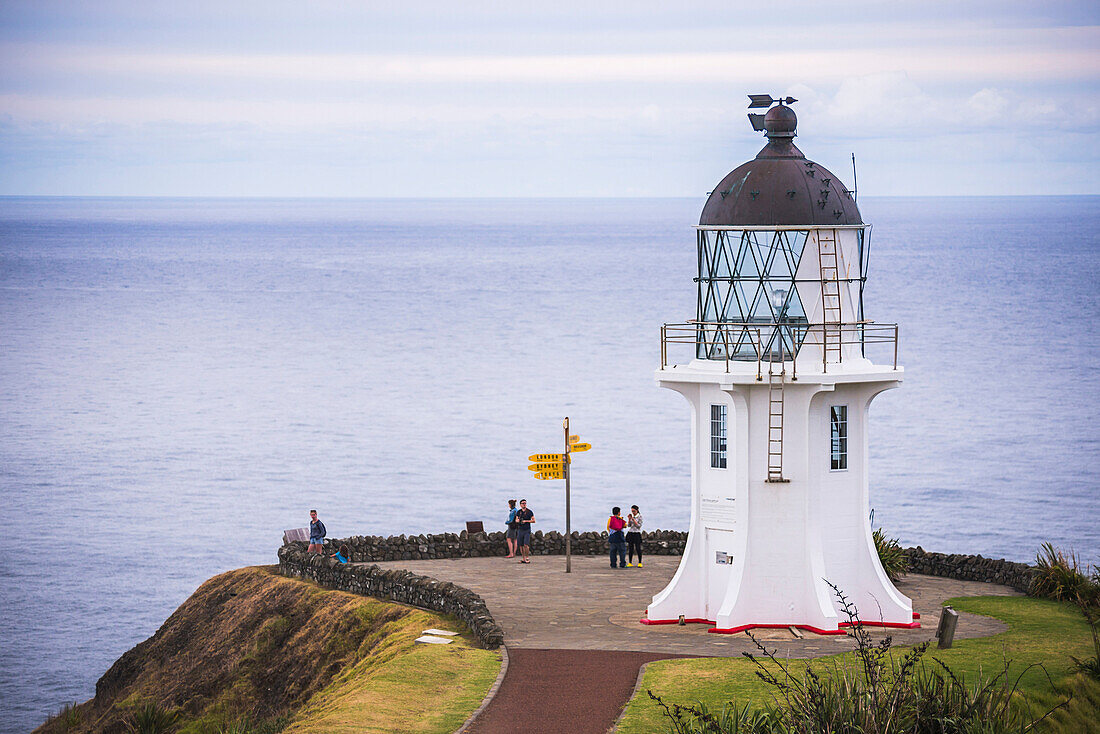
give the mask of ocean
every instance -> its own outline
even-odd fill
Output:
[[[660,324],[695,317],[695,223],[704,200],[358,200],[4,198],[0,200],[0,484],[8,530],[0,555],[0,732],[27,732],[65,703],[92,697],[96,680],[122,653],[149,635],[205,578],[239,566],[275,563],[283,529],[304,526],[316,507],[332,536],[459,531],[469,519],[502,529],[508,498],[527,497],[543,531],[564,528],[562,483],[532,480],[527,455],[559,450],[562,417],[594,448],[574,460],[573,529],[601,529],[610,505],[640,504],[649,528],[686,528],[689,496],[689,413],[682,397],[655,386]],[[904,385],[877,398],[871,410],[871,493],[875,522],[908,546],[1029,561],[1044,540],[1100,562],[1100,388],[1100,197],[865,198],[860,210],[873,225],[866,316],[899,325]]]

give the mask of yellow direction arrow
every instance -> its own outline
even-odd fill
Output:
[[[564,465],[559,462],[545,462],[541,463],[534,463],[529,465],[528,470],[538,472],[547,471],[562,471]]]
[[[564,479],[564,472],[560,470],[553,470],[551,471],[542,471],[534,474],[534,478],[541,480]]]
[[[580,440],[579,435],[569,435],[568,438],[568,443],[572,445],[573,444],[578,443]]]
[[[579,443],[571,445],[571,452],[580,452],[587,451],[591,449],[591,444],[587,443]]]
[[[560,463],[564,461],[564,455],[559,453],[554,454],[534,454],[529,456],[528,459],[535,462],[556,462]]]

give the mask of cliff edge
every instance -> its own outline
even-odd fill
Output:
[[[191,734],[324,730],[329,731],[453,731],[477,707],[499,670],[500,654],[481,649],[462,623],[439,614],[343,592],[326,590],[310,583],[278,576],[275,567],[253,567],[225,573],[208,580],[150,637],[123,655],[97,682],[95,698],[55,715],[35,731],[45,734],[97,732],[128,732],[138,717],[156,710],[175,720],[170,730]],[[449,646],[415,645],[412,641],[429,627],[441,627],[465,633]]]

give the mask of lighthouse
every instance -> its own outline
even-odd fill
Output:
[[[658,385],[683,395],[691,409],[691,524],[684,554],[672,581],[649,604],[643,624],[709,623],[711,632],[732,633],[756,627],[796,627],[822,634],[841,634],[847,621],[832,586],[844,593],[867,625],[916,627],[911,601],[894,587],[879,562],[870,527],[868,488],[868,410],[875,396],[900,384],[903,369],[897,364],[897,325],[871,321],[863,311],[872,228],[862,220],[854,194],[831,171],[808,159],[795,144],[797,117],[790,105],[797,100],[750,94],[751,107],[768,107],[766,114],[749,114],[753,127],[764,132],[768,142],[753,159],[734,169],[713,189],[702,211],[697,229],[697,309],[694,320],[662,325]]]

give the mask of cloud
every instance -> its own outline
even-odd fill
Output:
[[[504,26],[494,22],[444,28],[451,35],[427,35],[411,10],[376,23],[359,19],[329,44],[315,27],[307,34],[312,40],[286,44],[286,15],[250,22],[236,9],[232,28],[204,36],[200,28],[218,5],[201,6],[195,20],[167,43],[157,43],[173,25],[153,12],[138,27],[82,36],[77,43],[47,24],[37,35],[25,24],[21,36],[0,30],[0,185],[17,192],[27,179],[20,175],[33,169],[48,188],[51,167],[56,185],[107,180],[131,164],[129,154],[153,173],[164,172],[159,191],[202,193],[214,178],[278,181],[284,193],[295,193],[300,175],[280,175],[317,161],[310,191],[326,182],[321,165],[346,169],[345,161],[375,173],[348,185],[348,193],[417,192],[420,179],[451,180],[442,192],[499,193],[509,164],[540,174],[524,181],[524,193],[689,193],[714,184],[708,178],[760,147],[744,120],[744,93],[790,93],[799,98],[800,133],[808,154],[834,149],[916,151],[907,170],[938,168],[937,181],[956,163],[959,150],[974,150],[967,137],[987,131],[1011,160],[1041,149],[1064,133],[1082,136],[1079,149],[1091,154],[1100,127],[1100,29],[1028,23],[1027,12],[1016,10],[1004,21],[991,4],[982,18],[949,10],[950,22],[906,9],[847,20],[835,13],[822,25],[809,8],[797,18],[808,20],[777,24],[771,12],[694,14],[687,6],[658,20],[614,23],[615,12],[586,27],[557,21],[542,29],[534,17],[515,10]],[[1084,155],[1079,164],[1086,173],[1096,155]],[[661,3],[638,10],[662,15]],[[420,175],[401,184],[404,169]],[[217,177],[194,166],[217,166]],[[1076,177],[1087,189],[1096,176]],[[113,16],[95,17],[107,29]]]
[[[1100,97],[1093,91],[1074,89],[1048,92],[1038,101],[1033,91],[1023,92],[993,85],[934,93],[904,72],[883,72],[844,79],[833,94],[805,85],[792,86],[790,93],[799,99],[798,111],[816,133],[838,138],[906,138],[998,132],[1032,133],[1057,130],[1083,132],[1100,132]]]
[[[902,71],[917,79],[1042,81],[1051,79],[1096,78],[1100,73],[1100,47],[1097,28],[1059,28],[1000,31],[991,29],[979,39],[957,37],[952,33],[921,36],[913,32],[889,45],[877,37],[854,43],[793,30],[783,44],[738,43],[738,49],[647,52],[522,54],[439,54],[429,50],[416,53],[203,53],[9,42],[0,44],[0,55],[8,69],[2,74],[9,83],[16,77],[31,75],[46,81],[60,75],[127,78],[132,84],[195,80],[342,83],[534,83],[669,82],[706,83],[758,79],[800,79],[808,83],[833,82],[871,70]]]

